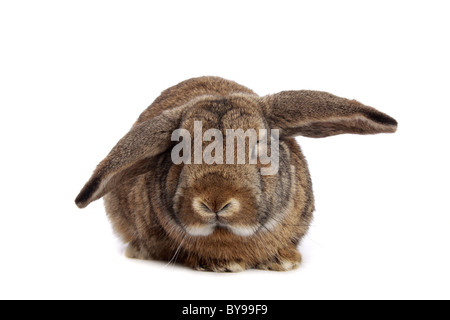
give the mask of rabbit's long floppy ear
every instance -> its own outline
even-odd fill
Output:
[[[329,93],[316,91],[286,91],[273,95],[267,96],[262,98],[263,110],[271,128],[272,129],[281,129],[280,135],[285,137],[301,135],[308,137],[319,138],[346,133],[363,134],[392,133],[396,131],[397,127],[397,121],[391,117],[371,107],[366,106],[356,101],[338,97]]]
[[[178,128],[182,112],[181,107],[175,109],[169,110],[156,117],[141,123],[132,128],[116,145],[108,155],[97,167],[89,181],[85,185],[76,199],[75,202],[78,207],[83,208],[108,193],[121,183],[143,173],[147,172],[156,160],[154,157],[169,149],[172,145],[171,136],[173,131]]]

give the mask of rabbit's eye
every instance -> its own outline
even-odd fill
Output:
[[[256,142],[258,143],[253,147],[251,155],[251,160],[255,162],[256,160],[257,162],[258,157],[262,157],[267,156],[268,148],[266,143]]]
[[[203,208],[204,209],[208,211],[212,211],[211,210],[205,203],[201,202],[201,204]]]
[[[220,211],[226,210],[227,209],[231,206],[231,202],[228,203],[219,210]]]

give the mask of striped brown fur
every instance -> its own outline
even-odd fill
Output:
[[[75,203],[81,208],[104,196],[106,210],[116,231],[128,245],[127,255],[133,258],[162,260],[181,263],[199,270],[222,271],[239,271],[251,268],[283,271],[296,268],[302,260],[297,246],[310,227],[314,207],[314,200],[311,181],[305,158],[293,137],[299,135],[316,138],[345,133],[369,134],[395,132],[397,124],[393,118],[361,103],[318,91],[289,91],[260,98],[251,90],[234,82],[215,77],[203,77],[185,81],[165,91],[141,115],[130,131],[118,143],[100,164],[77,198]],[[261,163],[240,165],[174,164],[171,160],[171,150],[175,143],[170,140],[174,129],[183,128],[192,133],[194,120],[202,121],[204,130],[215,127],[225,133],[225,129],[279,129],[281,133],[280,148],[280,167],[277,175],[265,176],[260,174]],[[223,219],[225,225],[208,230],[209,216],[203,212],[220,210],[224,205],[226,209]]]

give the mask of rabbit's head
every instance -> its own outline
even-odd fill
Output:
[[[229,236],[251,236],[259,230],[272,228],[282,219],[288,205],[292,202],[293,188],[303,188],[295,182],[295,170],[303,170],[292,165],[292,137],[299,135],[317,138],[346,133],[367,134],[396,132],[397,122],[387,115],[353,100],[348,100],[324,92],[312,91],[289,91],[263,97],[247,93],[232,94],[226,97],[207,95],[198,97],[185,104],[163,112],[154,118],[137,124],[118,143],[100,164],[77,198],[76,203],[80,208],[103,196],[124,182],[151,169],[161,157],[171,154],[172,164],[164,183],[169,183],[174,188],[168,200],[167,218],[173,226],[192,236],[204,237]]]

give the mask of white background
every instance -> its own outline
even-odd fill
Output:
[[[1,1],[0,6],[0,101],[1,108],[0,298],[242,299],[387,299],[450,298],[450,237],[448,127],[450,113],[449,10],[447,1],[313,1],[301,3],[297,1],[78,1]],[[159,262],[132,261],[123,257],[123,247],[113,234],[100,200],[84,210],[77,209],[73,201],[97,164],[129,129],[140,113],[166,88],[186,79],[204,75],[217,75],[237,81],[263,95],[289,89],[310,89],[327,91],[371,105],[399,120],[399,131],[392,135],[358,136],[346,135],[323,139],[297,138],[310,164],[317,204],[314,223],[300,247],[305,263],[296,272],[280,273],[253,270],[235,274],[204,273]]]

